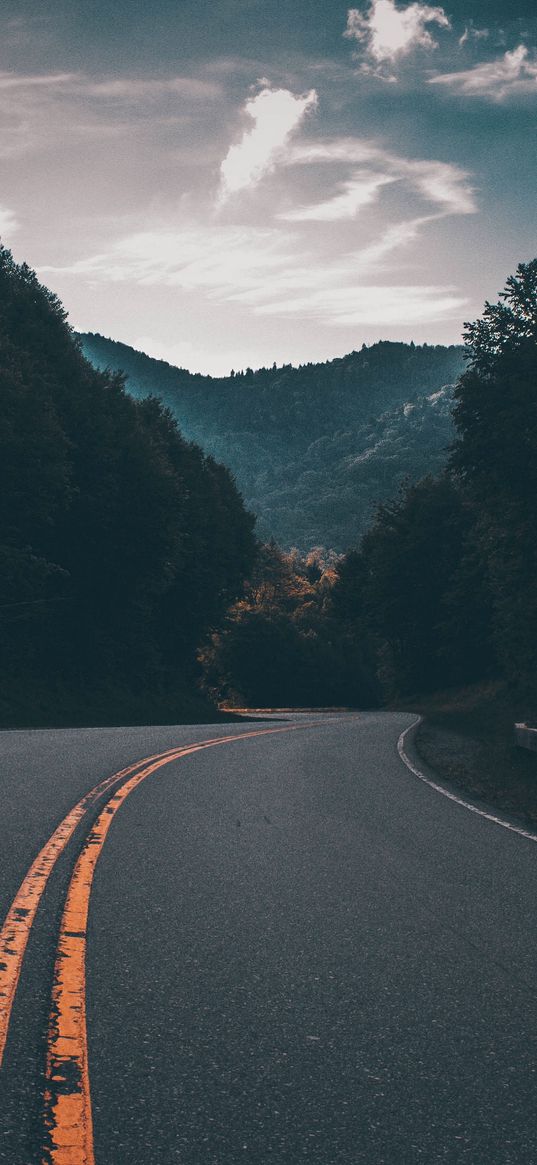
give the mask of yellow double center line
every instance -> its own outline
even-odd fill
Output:
[[[58,858],[66,847],[75,829],[97,799],[111,787],[143,764],[155,758],[148,757],[105,779],[88,792],[70,811],[58,826],[32,864],[20,887],[8,913],[0,934],[0,1068],[2,1064],[9,1027],[11,1012],[27,944],[38,907],[50,875]]]
[[[121,785],[107,800],[87,838],[75,866],[68,890],[60,930],[55,967],[47,1050],[45,1105],[45,1124],[47,1139],[43,1160],[48,1165],[94,1165],[93,1136],[87,1046],[85,994],[85,968],[88,909],[94,871],[114,816],[131,792],[156,770],[184,756],[215,746],[259,736],[293,731],[313,726],[312,722],[224,736],[169,750],[146,758],[103,780],[85,795],[64,818],[31,866],[14,900],[0,934],[0,1067],[7,1038],[12,1008],[27,944],[37,910],[53,868],[79,823],[98,799],[116,785]]]

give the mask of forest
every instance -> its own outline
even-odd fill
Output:
[[[245,509],[229,472],[181,435],[171,414],[153,398],[135,402],[126,392],[120,377],[96,371],[83,356],[60,303],[26,264],[17,265],[6,248],[0,249],[0,724],[162,722],[188,717],[209,719],[215,711],[198,688],[197,646],[238,595],[255,556],[254,519]]]
[[[455,386],[453,416],[455,435],[446,465],[440,473],[404,483],[396,496],[378,507],[371,524],[355,547],[342,556],[284,554],[274,546],[257,567],[263,576],[228,613],[224,629],[215,636],[207,660],[218,690],[257,703],[298,703],[394,704],[479,684],[503,684],[511,700],[533,718],[537,709],[537,418],[537,262],[520,265],[496,304],[486,304],[482,318],[465,326],[466,368]],[[252,664],[254,643],[264,666],[258,669]]]
[[[341,555],[336,538],[292,549],[267,537],[244,502],[232,473],[179,429],[170,394],[143,395],[152,384],[154,360],[133,396],[120,373],[90,365],[59,301],[27,266],[0,249],[0,559],[0,724],[165,722],[214,717],[217,705],[264,707],[372,707],[482,682],[502,681],[525,708],[537,704],[537,514],[537,260],[520,265],[495,304],[486,303],[482,318],[466,325],[463,372],[460,350],[378,344],[339,362],[281,373],[288,392],[269,393],[278,369],[253,374],[251,415],[259,426],[271,407],[281,451],[298,416],[306,425],[307,389],[299,401],[298,384],[315,383],[308,432],[301,435],[304,455],[324,422],[349,433],[353,408],[373,430],[375,414],[405,417],[442,405],[452,442],[448,451],[438,438],[437,459],[420,478],[401,451],[383,483],[393,494],[380,497],[367,525],[367,508],[348,510],[344,529],[354,532]],[[237,422],[246,384],[208,383],[164,366],[164,376],[184,376],[201,414],[203,401],[211,397],[210,424]],[[332,469],[322,476],[328,531]],[[438,388],[439,370],[455,378],[453,391]],[[401,384],[394,375],[395,359],[401,359]],[[276,408],[286,398],[285,424]],[[329,371],[321,389],[319,368]]]
[[[183,433],[232,470],[248,509],[256,514],[258,536],[266,541],[273,537],[284,550],[296,548],[305,553],[319,544],[340,553],[350,548],[367,528],[378,503],[392,497],[407,476],[414,480],[443,468],[454,429],[451,414],[453,385],[464,366],[462,348],[382,342],[328,363],[245,371],[222,379],[198,376],[151,358],[123,344],[85,333],[80,337],[85,355],[97,368],[124,372],[127,390],[138,399],[152,393],[174,414]]]
[[[501,678],[517,699],[535,713],[537,694],[537,515],[537,260],[519,266],[496,304],[487,303],[482,317],[465,328],[467,366],[455,389],[454,419],[456,434],[444,473],[405,487],[398,498],[381,506],[358,549],[341,560],[333,600],[354,627],[361,623],[376,642],[377,670],[386,691],[397,696]]]

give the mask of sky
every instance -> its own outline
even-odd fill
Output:
[[[445,5],[369,0],[353,5],[324,0],[217,0],[205,6],[191,0],[50,0],[3,0],[0,21],[0,237],[62,300],[76,329],[101,333],[191,370],[225,376],[231,369],[332,359],[380,339],[459,343],[464,321],[479,317],[485,300],[494,300],[517,264],[537,256],[535,229],[537,73],[537,11],[533,0],[455,0]]]

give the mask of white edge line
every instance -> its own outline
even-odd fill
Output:
[[[401,759],[406,766],[417,778],[442,795],[473,813],[483,818],[533,842],[537,842],[537,835],[512,824],[501,818],[487,812],[459,797],[442,786],[430,779],[413,764],[405,750],[405,743],[407,735],[423,720],[420,715],[414,722],[401,733],[397,743],[397,750]]]

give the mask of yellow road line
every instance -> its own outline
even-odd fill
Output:
[[[76,864],[69,887],[61,923],[54,977],[47,1055],[45,1103],[45,1125],[48,1142],[44,1149],[43,1165],[95,1165],[87,1045],[85,971],[88,911],[94,871],[115,814],[132,791],[153,772],[174,760],[209,747],[262,735],[294,731],[313,726],[309,723],[254,731],[198,743],[158,759],[131,777],[111,796],[92,829]]]
[[[50,875],[58,858],[64,850],[77,826],[97,799],[117,783],[142,766],[154,760],[177,754],[179,745],[171,749],[143,758],[135,763],[104,779],[86,794],[65,817],[36,857],[22,883],[8,912],[0,934],[0,1069],[3,1059],[14,999],[21,972],[24,956],[34,919]]]

